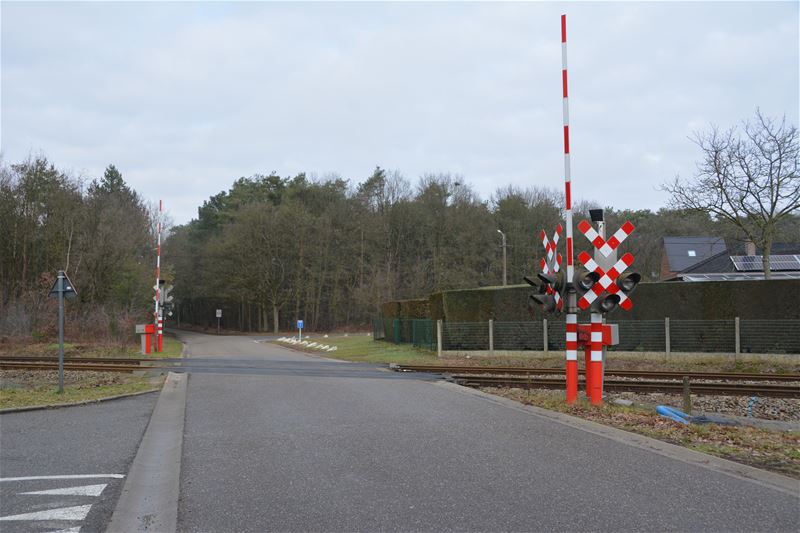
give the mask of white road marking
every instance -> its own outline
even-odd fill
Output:
[[[44,490],[19,493],[25,495],[67,495],[90,496],[99,496],[108,484],[99,484],[95,485],[90,485]]]
[[[91,475],[67,475],[45,476],[14,477],[6,478],[0,478],[0,482],[4,482],[42,480],[78,479],[103,478],[108,478],[121,479],[125,477],[123,474],[93,474]]]
[[[74,527],[51,532],[48,533],[78,533],[80,532],[81,526],[76,526],[78,527]]]
[[[54,520],[84,520],[91,509],[92,505],[78,506],[59,508],[35,512],[0,517],[0,521]]]

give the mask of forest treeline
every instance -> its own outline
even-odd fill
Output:
[[[162,248],[162,274],[175,288],[175,321],[216,327],[215,309],[223,309],[224,328],[256,331],[288,329],[300,318],[312,330],[362,325],[377,315],[383,301],[422,297],[439,290],[498,285],[502,283],[502,239],[497,229],[507,234],[508,284],[521,283],[523,276],[536,272],[543,250],[538,236],[541,228],[551,233],[562,218],[562,193],[554,189],[501,187],[488,199],[481,198],[461,177],[447,174],[424,175],[413,183],[398,172],[377,168],[358,184],[341,178],[312,179],[303,174],[291,177],[259,174],[236,180],[230,188],[206,199],[191,222],[170,229]],[[54,300],[46,298],[57,270],[65,269],[79,291],[79,299],[67,305],[74,336],[132,340],[133,324],[152,320],[152,287],[154,280],[156,210],[126,184],[120,171],[110,164],[102,177],[90,180],[71,176],[41,156],[0,168],[0,335],[52,335],[55,330]],[[605,210],[609,228],[617,228],[628,218],[638,228],[624,246],[636,256],[635,268],[647,279],[658,279],[661,238],[667,235],[718,235],[733,243],[740,238],[733,227],[697,212],[667,210]],[[782,226],[776,240],[798,240],[800,221],[796,216]],[[588,209],[600,206],[584,201],[575,206],[575,219],[588,218]],[[589,244],[576,235],[576,250],[587,249]]]
[[[99,179],[81,179],[58,169],[42,155],[13,165],[0,164],[0,314],[0,335],[51,338],[56,330],[56,300],[47,297],[58,270],[65,270],[78,291],[78,298],[67,303],[67,331],[71,340],[86,339],[127,342],[132,338],[134,324],[150,319],[147,311],[152,302],[154,251],[152,210],[137,192],[129,187],[118,170],[110,164]]]
[[[173,230],[165,246],[165,261],[174,268],[178,319],[210,327],[216,324],[214,309],[222,308],[225,327],[261,331],[293,328],[296,319],[304,319],[306,328],[316,330],[368,323],[386,300],[426,297],[432,291],[502,284],[502,241],[498,228],[507,235],[508,284],[522,283],[524,276],[536,271],[543,251],[538,232],[544,228],[551,234],[562,216],[563,197],[559,191],[541,188],[500,187],[489,199],[483,199],[460,177],[447,174],[424,175],[414,185],[400,174],[379,168],[357,186],[337,177],[315,181],[302,174],[284,179],[274,174],[238,179],[230,189],[209,198],[199,209],[198,218]],[[625,246],[637,257],[635,265],[647,281],[659,278],[662,236],[668,235],[719,235],[732,244],[739,238],[734,228],[698,212],[666,210],[608,210],[604,211],[609,227],[616,229],[627,219],[638,227]],[[588,217],[588,209],[600,206],[584,201],[575,206],[575,221]],[[782,232],[788,236],[799,227],[797,217]],[[576,250],[589,248],[583,237],[576,236]]]

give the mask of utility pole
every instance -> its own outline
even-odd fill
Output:
[[[503,258],[503,286],[507,286],[507,254],[506,247],[507,249],[506,241],[506,237],[505,233],[498,229],[497,232],[501,234],[502,238]]]

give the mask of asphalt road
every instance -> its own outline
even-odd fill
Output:
[[[3,532],[22,531],[53,531],[80,527],[81,532],[105,531],[129,469],[159,394],[153,393],[108,402],[56,409],[0,414],[0,528]],[[29,515],[12,520],[7,519],[19,515]],[[44,494],[28,494],[41,491],[52,491]],[[64,520],[58,517],[70,517],[74,519]]]
[[[623,443],[470,394],[460,393],[419,376],[398,375],[366,365],[333,362],[244,338],[184,334],[191,357],[258,360],[263,368],[292,368],[296,371],[249,374],[192,373],[189,377],[177,528],[181,531],[560,531],[797,531],[800,521],[799,499],[783,492]]]

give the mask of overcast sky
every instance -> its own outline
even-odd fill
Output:
[[[560,14],[568,14],[571,138],[574,195],[617,208],[660,208],[667,202],[658,184],[693,173],[698,150],[687,138],[712,122],[727,127],[761,110],[798,124],[799,67],[798,2],[671,3],[22,3],[2,1],[1,149],[6,164],[43,152],[55,165],[87,178],[99,177],[110,162],[116,165],[128,182],[148,200],[162,198],[175,223],[187,223],[205,198],[229,187],[236,178],[260,173],[338,175],[357,183],[369,176],[376,165],[401,172],[414,183],[425,172],[460,174],[485,199],[503,185],[563,187]]]

